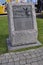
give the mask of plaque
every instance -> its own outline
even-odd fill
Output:
[[[14,21],[15,31],[26,30],[30,29],[34,29],[33,20],[32,13],[31,8],[32,10],[31,4],[30,6],[26,5],[28,6],[13,6],[13,16],[14,20],[13,18]]]

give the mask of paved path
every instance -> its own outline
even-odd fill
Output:
[[[43,65],[43,46],[42,48],[34,49],[25,51],[19,52],[14,53],[14,52],[4,54],[0,55],[0,65]]]

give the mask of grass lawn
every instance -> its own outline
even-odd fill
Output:
[[[8,36],[8,23],[7,16],[0,16],[0,54],[8,52],[6,41],[6,39]],[[37,18],[37,21],[38,25],[37,23],[38,27],[38,34],[39,32],[38,38],[39,40],[42,44],[43,47],[43,19],[41,19]],[[38,48],[36,47],[30,47],[33,48]],[[31,48],[27,48],[25,49],[29,49]],[[24,48],[23,50],[25,50]],[[21,51],[20,49],[19,51]]]
[[[7,50],[6,39],[8,36],[8,25],[7,16],[2,16],[4,17],[0,16],[0,54],[3,53],[7,52]]]

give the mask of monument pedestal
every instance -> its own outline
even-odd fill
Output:
[[[31,43],[19,45],[12,46],[12,44],[9,39],[8,37],[7,39],[7,43],[8,49],[9,51],[22,49],[22,48],[26,48],[30,47],[39,46],[42,44],[37,40],[37,42],[33,43]]]

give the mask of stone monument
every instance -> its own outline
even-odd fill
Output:
[[[33,4],[31,3],[15,3],[14,1],[12,2],[7,4],[8,18],[9,32],[9,39],[7,39],[8,48],[9,50],[13,50],[22,48],[26,48],[27,47],[40,45],[41,44],[37,41],[38,33],[37,27],[36,18],[35,9]]]

